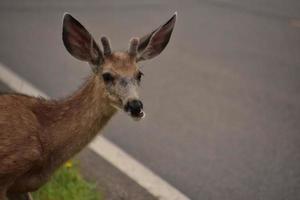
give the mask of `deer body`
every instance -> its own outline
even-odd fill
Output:
[[[14,104],[14,100],[27,102],[30,98],[30,104],[22,105],[26,111],[25,115],[29,115],[24,118],[24,123],[34,121],[33,128],[25,131],[24,133],[15,135],[16,140],[24,140],[28,141],[28,138],[32,138],[33,142],[26,145],[28,148],[20,153],[26,156],[23,162],[28,162],[28,166],[22,168],[23,174],[15,180],[9,192],[25,192],[32,191],[40,187],[48,178],[53,172],[58,167],[88,144],[116,112],[116,109],[108,104],[108,100],[103,92],[104,86],[102,82],[92,75],[82,88],[77,91],[71,96],[60,101],[54,101],[24,96],[12,95],[14,96],[5,96],[1,97]],[[17,171],[18,166],[13,165],[9,167],[11,171]],[[23,115],[23,113],[17,113],[18,116]],[[8,167],[4,164],[0,168]],[[34,135],[31,133],[34,128]],[[14,144],[11,148],[16,148]],[[20,136],[21,134],[22,138],[16,138]],[[18,118],[18,122],[22,121]]]
[[[122,109],[135,119],[140,119],[144,117],[143,107],[136,90],[142,75],[136,63],[140,60],[149,59],[159,54],[165,47],[168,42],[175,23],[176,15],[164,25],[139,40],[133,38],[128,52],[111,52],[108,38],[102,38],[104,51],[102,52],[90,34],[79,22],[67,13],[64,17],[63,32],[63,40],[66,48],[74,57],[87,62],[91,65],[93,72],[84,85],[70,96],[61,100],[49,100],[18,94],[8,94],[0,95],[0,200],[4,200],[13,193],[18,198],[25,193],[36,190],[45,183],[57,168],[86,146],[107,123],[118,109]]]

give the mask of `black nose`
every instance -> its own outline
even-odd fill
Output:
[[[131,114],[136,116],[141,113],[142,109],[143,109],[143,105],[141,101],[139,100],[131,100],[127,102],[124,108],[126,112],[130,112]]]

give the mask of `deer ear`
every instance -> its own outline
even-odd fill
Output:
[[[98,66],[103,63],[103,56],[102,52],[90,33],[85,29],[83,25],[82,25],[73,17],[69,14],[65,12],[63,19],[63,29],[62,36],[64,44],[64,45],[70,54],[76,58],[80,60],[86,61],[93,65],[94,66]]]
[[[141,40],[140,41],[138,48],[137,62],[138,61],[150,59],[158,55],[164,50],[168,43],[171,37],[172,32],[174,28],[177,16],[177,11],[167,22],[155,30],[139,39]]]

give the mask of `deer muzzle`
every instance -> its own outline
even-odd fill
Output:
[[[139,120],[145,117],[145,113],[143,111],[143,104],[140,100],[134,99],[135,100],[130,100],[125,104],[124,108],[125,112],[126,112],[132,117],[137,120]]]

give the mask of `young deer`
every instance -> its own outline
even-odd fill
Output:
[[[64,14],[62,35],[64,44],[69,53],[76,58],[89,63],[93,72],[82,87],[69,97],[61,100],[49,100],[18,94],[5,94],[0,96],[0,200],[8,199],[29,199],[29,192],[34,191],[44,184],[56,169],[87,145],[112,117],[118,109],[123,110],[135,119],[144,118],[143,105],[138,95],[137,90],[143,74],[139,69],[137,62],[155,57],[163,51],[170,39],[176,20],[176,14],[164,24],[144,37],[131,39],[128,51],[124,52],[112,52],[109,41],[106,37],[100,38],[103,46],[103,52],[89,32],[74,18],[69,14]]]

